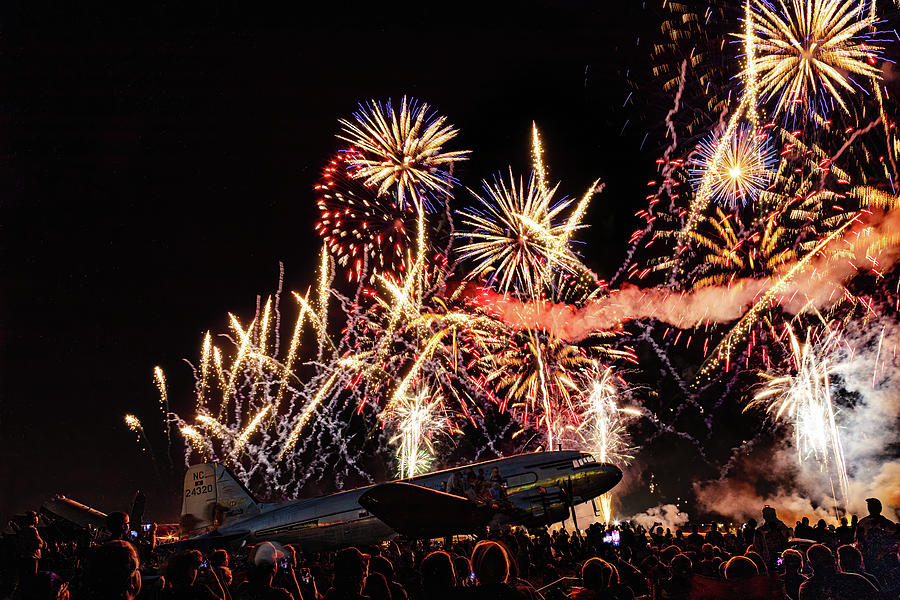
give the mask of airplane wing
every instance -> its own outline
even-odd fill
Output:
[[[486,525],[497,512],[496,508],[458,496],[403,482],[392,482],[375,486],[360,497],[358,503],[364,508],[400,534],[415,538],[428,538],[476,532]]]

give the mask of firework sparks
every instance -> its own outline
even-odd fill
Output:
[[[438,395],[433,395],[427,389],[423,388],[415,392],[396,395],[393,400],[385,409],[382,418],[395,424],[398,433],[389,441],[398,444],[397,454],[398,464],[398,473],[401,478],[410,478],[428,471],[434,459],[433,436],[445,427],[445,420],[440,412],[442,398]]]
[[[818,105],[824,107],[828,98],[833,99],[843,111],[849,112],[844,96],[861,88],[851,75],[859,75],[874,81],[881,78],[876,64],[882,50],[874,44],[872,29],[876,21],[874,11],[864,9],[870,3],[853,0],[778,0],[777,4],[768,0],[753,0],[754,52],[752,67],[758,75],[758,91],[762,101],[775,100],[775,114],[794,112],[797,105],[814,112]]]
[[[124,421],[127,427],[132,431],[138,434],[139,436],[143,436],[143,427],[141,422],[135,415],[131,414],[126,414],[124,417]]]
[[[531,417],[547,434],[547,448],[552,448],[566,426],[567,417],[577,411],[576,405],[580,388],[579,382],[589,376],[596,366],[596,361],[589,357],[581,347],[540,331],[526,330],[517,333],[508,339],[501,339],[499,350],[485,358],[486,364],[490,365],[490,372],[487,378],[493,384],[499,395],[505,399],[503,409],[506,405],[522,414],[522,423],[528,423]]]
[[[470,231],[458,234],[468,239],[457,249],[461,258],[472,260],[474,264],[470,277],[490,273],[489,280],[504,293],[514,290],[528,297],[539,295],[542,287],[550,283],[554,271],[574,272],[581,264],[569,247],[569,238],[584,210],[580,209],[568,220],[561,219],[560,215],[573,201],[569,199],[552,204],[556,186],[543,194],[537,177],[531,176],[526,185],[523,178],[516,180],[510,169],[509,182],[497,177],[492,185],[483,180],[484,197],[472,192],[479,205],[474,209],[460,211],[461,221]]]
[[[546,169],[543,160],[543,149],[539,131],[535,122],[532,122],[532,163],[534,172],[537,178],[540,191],[543,194],[548,194]]]
[[[495,415],[504,418],[501,435],[485,434],[476,454],[535,448],[535,440],[577,446],[610,463],[627,464],[632,448],[626,423],[643,412],[620,407],[627,385],[599,361],[637,360],[631,343],[650,344],[663,362],[680,337],[686,349],[701,327],[737,323],[706,358],[701,376],[723,357],[726,365],[737,342],[751,336],[778,305],[787,310],[830,307],[860,264],[881,279],[895,258],[880,252],[898,238],[854,229],[858,241],[840,253],[828,248],[864,209],[892,208],[895,198],[870,194],[853,209],[843,208],[854,193],[842,163],[870,164],[871,152],[844,147],[835,154],[815,150],[802,131],[787,133],[772,123],[759,127],[765,101],[777,100],[775,113],[810,112],[838,104],[850,115],[849,90],[859,87],[852,77],[878,79],[873,11],[849,10],[850,0],[748,0],[744,6],[743,94],[732,95],[734,84],[710,82],[718,70],[696,69],[711,104],[695,112],[687,132],[692,139],[718,115],[718,131],[683,158],[669,156],[679,148],[675,116],[684,94],[688,59],[682,59],[674,109],[665,117],[671,144],[660,161],[663,180],[644,215],[648,226],[638,241],[675,240],[641,272],[636,261],[625,268],[631,277],[666,270],[668,281],[655,287],[609,289],[580,262],[571,242],[599,185],[595,182],[579,200],[555,198],[558,187],[549,184],[543,144],[535,123],[531,130],[532,174],[529,178],[500,175],[474,193],[473,209],[452,207],[453,168],[468,152],[446,150],[458,133],[445,119],[414,100],[365,104],[342,124],[339,138],[353,145],[334,156],[316,188],[320,219],[315,230],[325,240],[317,283],[304,293],[293,292],[299,313],[285,352],[281,352],[279,294],[257,301],[253,319],[234,316],[219,348],[207,332],[195,374],[196,407],[188,421],[172,415],[184,439],[187,461],[193,451],[228,465],[241,481],[283,495],[299,493],[308,482],[318,488],[372,480],[370,459],[390,461],[391,444],[400,477],[410,478],[431,468],[438,438],[442,462],[462,428],[486,428]],[[766,406],[775,419],[791,419],[801,457],[843,471],[824,350],[808,338],[803,344],[790,332],[796,375],[774,376],[750,405]],[[343,266],[357,290],[346,296],[334,283],[337,266]],[[446,250],[431,245],[427,231],[448,232]],[[156,371],[161,403],[169,413],[164,373]],[[778,131],[782,152],[777,166],[769,136]],[[447,212],[433,224],[425,219],[437,203]],[[712,47],[726,44],[709,38],[701,60],[710,63]],[[128,414],[125,424],[143,436],[140,421]],[[679,31],[703,29],[699,14]],[[611,497],[599,500],[607,521],[611,520]],[[677,197],[691,179],[695,193]],[[473,268],[460,273],[454,255]],[[653,335],[659,323],[668,327],[662,337]],[[488,283],[483,287],[459,281],[464,278]],[[855,248],[868,243],[865,260]],[[628,339],[603,345],[599,339]]]
[[[698,145],[698,157],[694,161],[695,166],[691,171],[693,181],[697,189],[707,186],[709,196],[716,201],[733,209],[756,200],[772,178],[776,155],[765,132],[753,130],[749,127],[740,127],[728,138],[713,136]],[[725,146],[719,151],[719,145]]]
[[[346,425],[341,410],[349,414],[358,401],[350,383],[357,374],[359,362],[354,356],[341,356],[347,349],[346,343],[340,353],[328,333],[329,296],[337,292],[329,287],[333,271],[333,262],[324,248],[317,298],[293,293],[299,309],[291,334],[282,349],[280,296],[281,278],[277,294],[257,304],[256,314],[245,327],[236,315],[229,315],[231,334],[222,336],[231,343],[221,348],[213,344],[210,334],[204,336],[199,367],[195,369],[196,413],[189,421],[173,415],[185,442],[185,461],[189,463],[192,451],[227,465],[243,483],[265,494],[292,494],[309,480],[322,477],[325,469],[330,466],[329,476],[334,480],[355,469],[356,457],[346,450],[347,441],[339,433]],[[312,363],[302,363],[301,340],[309,333],[318,343],[309,351],[314,359]],[[321,463],[315,470],[297,468],[297,464],[312,465],[317,459],[309,460],[310,446],[315,447]],[[315,446],[326,438],[334,441],[332,445]],[[313,419],[321,413],[328,414],[328,419]]]
[[[591,384],[590,392],[578,407],[582,422],[575,430],[584,450],[593,453],[600,462],[610,462],[620,465],[628,464],[633,458],[631,453],[634,449],[626,429],[627,418],[643,414],[637,409],[619,406],[620,394],[615,384],[612,368],[606,368]]]
[[[822,470],[832,475],[837,482],[837,492],[832,495],[845,507],[849,498],[848,482],[840,434],[835,421],[835,410],[829,384],[831,369],[827,357],[837,338],[836,332],[832,330],[818,343],[814,343],[811,328],[807,333],[805,341],[799,340],[791,326],[787,324],[787,328],[794,374],[775,376],[763,374],[767,381],[764,388],[756,394],[745,410],[757,406],[762,406],[777,420],[787,420],[792,424],[795,444],[800,462],[811,457],[822,466]]]
[[[620,394],[615,384],[612,368],[606,368],[591,384],[590,391],[578,405],[576,412],[581,421],[573,426],[572,443],[583,450],[591,453],[601,462],[610,462],[624,467],[633,459],[631,439],[627,431],[627,422],[629,418],[639,417],[642,413],[637,409],[619,406]],[[612,493],[607,493],[598,498],[605,522],[610,523],[612,516]]]
[[[360,169],[352,164],[363,156],[358,152],[349,150],[340,153],[329,162],[319,183],[315,186],[320,218],[315,228],[339,264],[348,269],[348,279],[360,280],[368,267],[370,282],[380,273],[397,278],[406,268],[411,244],[410,237],[416,226],[416,215],[410,205],[401,206],[395,198],[388,196],[378,197],[377,190],[360,182],[354,174]]]
[[[354,167],[353,176],[376,188],[378,196],[393,195],[400,209],[404,211],[409,203],[418,210],[424,205],[428,205],[427,195],[440,198],[449,194],[452,181],[450,170],[453,164],[466,158],[468,151],[443,151],[443,146],[457,136],[457,130],[446,122],[446,118],[429,113],[429,106],[404,97],[397,112],[388,101],[384,106],[372,100],[368,105],[361,105],[353,120],[341,120],[342,132],[339,138],[350,143],[360,152],[347,160],[348,164]]]

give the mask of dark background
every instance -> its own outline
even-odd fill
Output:
[[[640,150],[647,128],[637,117],[626,76],[639,80],[648,69],[648,41],[657,27],[655,16],[637,2],[377,3],[365,7],[334,1],[285,11],[232,2],[161,3],[137,13],[29,5],[2,11],[3,87],[0,93],[0,189],[2,253],[0,435],[0,515],[5,519],[59,492],[106,511],[127,508],[136,489],[147,491],[150,518],[176,518],[181,475],[156,477],[150,456],[121,421],[129,411],[141,417],[161,467],[166,463],[158,396],[151,375],[155,364],[166,369],[173,410],[190,413],[192,385],[189,367],[180,359],[197,357],[203,332],[225,328],[227,311],[251,316],[257,295],[272,292],[283,260],[287,289],[307,287],[320,241],[315,237],[313,184],[334,149],[338,118],[350,115],[359,101],[409,95],[429,102],[462,131],[452,148],[475,151],[457,175],[468,187],[510,165],[520,173],[528,169],[531,120],[541,127],[550,174],[566,195],[580,195],[596,176],[609,184],[594,201],[582,236],[585,263],[608,279],[622,259],[662,141],[656,133],[665,113],[653,114],[655,131]],[[182,461],[177,439],[172,454],[177,469]]]

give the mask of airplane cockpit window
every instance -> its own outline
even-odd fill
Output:
[[[586,455],[573,460],[573,468],[578,468],[588,464],[592,464],[596,462],[596,458],[592,455]]]

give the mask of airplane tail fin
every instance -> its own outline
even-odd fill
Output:
[[[184,481],[183,504],[180,526],[183,535],[193,535],[210,532],[229,522],[260,513],[259,504],[246,488],[237,480],[229,470],[219,463],[205,463],[191,466],[186,473]]]

